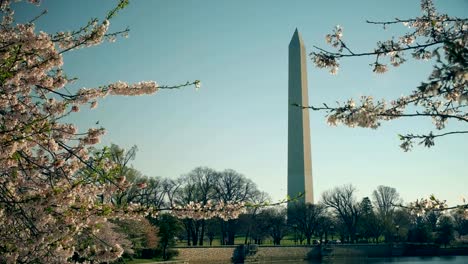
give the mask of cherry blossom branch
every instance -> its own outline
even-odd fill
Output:
[[[440,134],[433,134],[432,131],[427,135],[415,135],[411,134],[403,135],[399,135],[400,140],[403,141],[400,145],[400,146],[405,152],[410,150],[413,146],[413,140],[419,139],[423,139],[417,144],[422,145],[423,145],[428,148],[434,146],[434,140],[435,138],[445,136],[457,134],[468,134],[468,131],[453,131]]]
[[[374,21],[366,20],[366,23],[380,25],[384,25],[399,24],[413,22],[417,21],[418,19],[401,19],[395,18],[395,20],[393,21],[384,21],[386,22],[380,21]],[[468,20],[468,19],[458,18],[452,18],[448,17],[440,21],[443,22],[467,22]],[[419,19],[421,21],[433,22],[433,19],[425,17],[423,17]]]
[[[390,102],[391,106],[387,107],[385,101],[374,102],[371,96],[362,96],[362,106],[356,107],[352,99],[338,107],[329,107],[325,103],[323,107],[305,107],[314,110],[324,110],[328,112],[327,122],[332,125],[342,123],[351,127],[355,126],[373,128],[380,126],[380,121],[386,121],[398,118],[411,117],[427,117],[432,118],[436,128],[440,130],[444,128],[448,120],[457,120],[464,123],[468,122],[467,105],[468,101],[467,66],[466,60],[467,56],[466,41],[468,37],[468,19],[462,18],[452,18],[445,14],[441,15],[437,13],[431,0],[421,0],[422,16],[410,19],[383,22],[367,21],[367,23],[382,25],[401,24],[412,29],[411,32],[406,33],[399,37],[393,37],[389,40],[377,42],[376,48],[372,51],[366,52],[354,52],[347,45],[343,39],[343,27],[337,26],[333,29],[332,33],[325,36],[325,41],[338,51],[334,52],[315,46],[316,51],[310,53],[311,58],[317,67],[329,69],[331,74],[337,74],[340,64],[339,59],[347,57],[375,56],[375,61],[371,65],[375,73],[382,74],[388,71],[387,62],[381,62],[388,59],[389,64],[396,67],[406,62],[405,52],[410,51],[413,58],[419,60],[433,60],[435,64],[432,72],[428,78],[428,82],[423,82],[408,96],[403,96]],[[419,143],[429,147],[433,145],[434,134],[420,136],[424,139]],[[400,137],[403,142],[402,147],[406,152],[411,145],[411,140],[418,137]],[[412,104],[417,108],[414,112],[404,113],[405,109]],[[437,136],[460,134],[455,132],[441,133]]]
[[[29,21],[28,23],[31,24],[33,23],[43,16],[49,12],[45,9],[46,10],[44,10],[38,15]]]
[[[451,131],[453,132],[448,132],[440,134],[432,134],[432,131],[430,137],[434,138],[438,137],[447,136],[445,135],[460,134],[468,134],[468,131]],[[426,138],[429,136],[425,135],[418,135],[408,134],[410,135],[401,136],[404,138]]]
[[[111,10],[109,12],[106,17],[106,19],[110,19],[114,17],[117,13],[118,12],[122,10],[127,6],[129,5],[129,0],[120,0],[116,7],[115,7]]]
[[[69,51],[80,47],[86,44],[91,40],[95,38],[98,33],[94,33],[92,34],[80,41],[75,43],[71,46],[64,49],[59,52],[59,54],[62,54]],[[127,34],[129,31],[128,27],[127,29],[120,31],[119,31],[112,33],[106,34],[102,34],[101,38],[106,37],[112,37],[123,34]]]
[[[374,115],[384,117],[416,117],[427,116],[431,117],[450,118],[456,119],[460,121],[468,122],[468,117],[448,114],[436,113],[422,113],[416,112],[412,114],[394,113],[390,112],[396,108],[391,108],[387,110],[384,110],[380,113],[371,113]],[[342,111],[350,111],[350,115],[354,112],[358,112],[361,108],[339,107],[333,108],[335,107],[330,107],[324,103],[324,107],[306,106],[301,105],[294,103],[290,105],[301,107],[303,109],[310,109],[315,111],[319,111],[324,110],[331,112]]]
[[[408,204],[409,205],[395,204],[392,205],[394,206],[406,209],[410,211],[410,213],[419,217],[427,213],[432,211],[439,212],[443,213],[449,210],[458,210],[463,215],[465,219],[468,219],[468,204],[465,203],[465,199],[463,198],[463,204],[449,207],[445,200],[441,200],[437,199],[434,195],[430,195],[429,198],[422,198]]]
[[[448,40],[445,40],[441,41],[437,41],[425,44],[421,44],[410,46],[399,48],[397,48],[386,50],[369,52],[355,53],[351,51],[344,45],[343,47],[345,47],[350,53],[351,54],[346,54],[333,52],[326,50],[317,46],[312,46],[316,49],[323,52],[328,55],[332,56],[336,58],[351,57],[369,56],[380,55],[384,55],[390,52],[400,52],[409,50],[422,49],[436,45],[443,44],[443,43]],[[313,52],[309,54],[312,56],[316,56],[321,54]]]

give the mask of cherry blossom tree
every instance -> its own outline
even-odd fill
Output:
[[[364,56],[374,57],[375,61],[371,63],[372,71],[378,74],[382,74],[388,71],[390,66],[397,67],[406,62],[409,56],[417,60],[429,60],[434,62],[433,70],[426,80],[408,94],[392,100],[375,100],[370,96],[363,96],[358,103],[351,99],[336,106],[330,106],[326,104],[322,106],[301,106],[315,110],[322,110],[327,112],[327,122],[333,126],[340,124],[352,127],[378,128],[382,122],[402,118],[431,118],[438,132],[430,132],[421,135],[409,133],[405,135],[400,135],[401,143],[400,147],[405,151],[411,150],[415,141],[426,147],[433,147],[435,139],[439,137],[460,134],[468,135],[468,85],[468,61],[468,19],[453,17],[437,12],[431,0],[421,0],[422,16],[408,19],[397,19],[383,22],[367,21],[367,23],[378,25],[384,28],[392,26],[401,26],[407,28],[407,32],[400,36],[393,37],[389,40],[378,42],[375,49],[367,52],[358,52],[350,48],[344,38],[343,28],[337,25],[331,34],[326,35],[326,42],[332,46],[337,51],[330,51],[315,46],[315,50],[310,54],[312,60],[317,67],[329,69],[331,74],[337,74],[340,64],[340,60]],[[461,130],[453,131],[443,131],[449,121],[454,121],[461,123]]]
[[[83,232],[76,237],[80,242],[75,248],[75,252],[72,258],[73,261],[80,262],[88,261],[94,263],[109,262],[115,260],[116,251],[122,250],[127,254],[134,254],[134,250],[132,248],[133,244],[123,232],[117,232],[118,227],[114,224],[108,221],[101,223],[98,229],[96,229],[94,234],[90,236],[88,232]],[[134,225],[136,226],[142,226],[141,225]]]
[[[153,209],[130,203],[119,206],[99,197],[109,197],[113,192],[129,187],[118,173],[108,173],[117,166],[111,162],[92,163],[90,159],[90,147],[98,143],[105,132],[104,128],[91,128],[79,131],[75,124],[63,120],[85,107],[96,108],[100,98],[113,95],[131,96],[153,94],[163,89],[173,89],[189,86],[200,87],[200,81],[187,82],[181,85],[171,86],[160,85],[153,81],[145,81],[131,84],[120,81],[92,88],[82,88],[75,91],[66,88],[71,81],[63,71],[63,53],[101,44],[104,40],[113,41],[118,37],[127,34],[128,30],[109,32],[110,21],[128,4],[128,0],[122,0],[102,19],[91,19],[89,23],[75,31],[60,32],[53,34],[36,30],[34,22],[47,12],[24,24],[14,23],[14,10],[9,0],[0,0],[1,21],[0,28],[0,254],[0,263],[68,263],[75,252],[80,251],[80,256],[88,259],[87,252],[96,256],[102,256],[107,260],[117,259],[124,251],[124,245],[119,244],[120,238],[99,240],[99,227],[108,226],[107,219],[139,217],[143,214],[156,213]],[[81,249],[79,236],[95,238],[89,241],[108,241],[92,250]],[[97,173],[93,174],[78,174],[84,167]],[[28,0],[34,4],[39,4],[39,0]],[[218,213],[223,211],[222,206],[218,206]]]

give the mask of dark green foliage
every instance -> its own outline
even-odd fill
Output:
[[[422,223],[415,226],[411,229],[409,230],[408,235],[408,242],[426,243],[433,242],[433,238],[430,226],[426,224]]]
[[[468,234],[468,219],[465,218],[464,211],[465,210],[461,209],[453,212],[454,226],[455,231],[458,233],[458,237],[460,238],[460,237]]]
[[[333,237],[335,226],[336,224],[334,220],[331,216],[325,214],[321,216],[320,215],[318,222],[318,224],[316,230],[316,234],[318,237],[320,242],[321,241],[325,241],[325,243],[328,243],[329,236]]]
[[[358,225],[358,232],[363,239],[367,242],[372,239],[377,243],[379,238],[383,231],[383,222],[376,214],[369,198],[365,197],[361,202],[361,218]]]
[[[454,225],[453,221],[450,217],[446,216],[442,216],[439,220],[437,224],[436,243],[441,244],[442,244],[446,247],[454,238]]]
[[[158,235],[159,239],[159,245],[158,249],[161,250],[163,260],[167,260],[174,256],[175,253],[167,249],[175,245],[175,236],[181,231],[182,227],[181,222],[175,217],[169,214],[162,214],[155,220],[152,222],[157,226],[159,230]]]
[[[392,234],[396,234],[396,238],[398,242],[407,240],[409,229],[410,231],[412,223],[411,220],[411,216],[409,212],[407,210],[403,209],[399,209],[394,211],[391,222],[384,222],[385,228],[384,226],[385,237],[386,239],[391,237]]]

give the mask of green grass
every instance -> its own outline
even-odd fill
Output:
[[[290,246],[295,244],[292,236],[286,236],[285,238],[281,240],[281,245]],[[235,245],[239,245],[244,244],[245,240],[245,236],[238,236],[240,237],[236,237],[234,243]],[[273,245],[273,240],[269,238],[262,241],[262,245]],[[213,246],[219,246],[221,245],[219,236],[213,240],[212,245]],[[187,246],[187,242],[188,241],[184,240],[183,241],[179,241],[176,243],[176,247],[179,246]],[[209,239],[205,238],[203,246],[210,246],[209,243]],[[303,240],[303,245],[305,245],[307,240]],[[296,244],[299,245],[299,242]]]
[[[126,260],[125,263],[129,264],[133,264],[148,263],[155,262],[158,260],[148,259],[134,259],[132,260]]]

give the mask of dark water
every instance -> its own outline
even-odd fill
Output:
[[[331,259],[315,260],[299,262],[261,262],[264,263],[276,263],[299,264],[362,264],[384,264],[388,263],[397,264],[440,264],[468,264],[468,256],[447,256],[443,257],[407,257],[385,258],[335,258]]]

